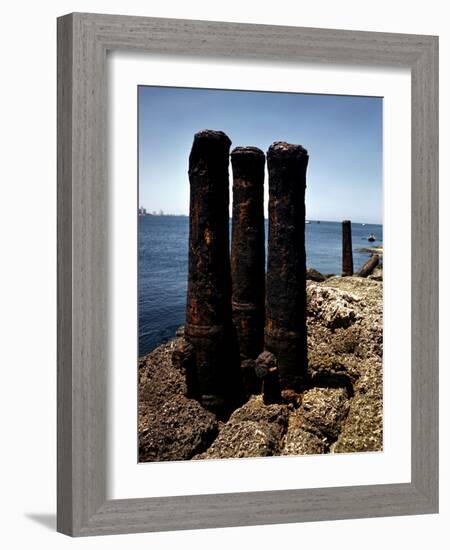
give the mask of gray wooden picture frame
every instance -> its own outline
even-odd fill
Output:
[[[267,524],[429,513],[438,512],[438,37],[380,33],[75,13],[58,18],[58,483],[57,527],[60,532],[75,536]],[[110,50],[128,50],[160,54],[221,57],[338,64],[390,65],[410,68],[412,76],[412,245],[412,391],[411,400],[412,422],[411,483],[117,500],[107,500],[106,409],[108,322],[107,283],[108,277],[108,188],[106,152],[106,53]]]

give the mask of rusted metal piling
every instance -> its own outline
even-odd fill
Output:
[[[283,142],[275,142],[270,147],[267,154],[269,181],[269,224],[268,247],[268,268],[266,284],[266,305],[265,348],[274,354],[278,362],[278,371],[281,389],[301,389],[307,377],[306,291],[305,218],[305,203],[306,173],[308,162],[308,153],[301,145],[294,145]]]
[[[342,223],[342,276],[353,276],[353,261],[352,244],[352,240],[351,221],[345,219]]]
[[[265,255],[263,199],[265,154],[257,147],[237,147],[230,153],[233,172],[233,209],[231,259],[232,291],[232,307],[233,321],[236,327],[241,361],[255,359],[263,351],[264,341],[265,295]]]
[[[258,380],[262,381],[262,388],[263,400],[265,404],[280,403],[282,399],[280,385],[278,365],[276,357],[270,351],[263,351],[258,357],[255,362],[255,374]]]
[[[223,410],[232,399],[231,393],[238,391],[235,371],[238,367],[237,349],[233,331],[231,308],[231,281],[229,247],[229,176],[228,172],[230,140],[222,131],[203,130],[195,134],[189,160],[190,200],[188,280],[185,338],[194,347],[194,375],[188,377],[190,395],[196,396],[204,406],[216,412]]]
[[[373,272],[380,262],[380,258],[378,254],[374,254],[367,260],[357,273],[356,275],[360,277],[366,277],[371,274],[373,273]]]

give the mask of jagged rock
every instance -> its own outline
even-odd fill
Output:
[[[172,355],[175,348],[180,344],[180,340],[175,340],[158,348],[143,359],[139,373],[140,382],[139,401],[139,461],[185,460],[206,449],[217,434],[218,427],[215,416],[201,407],[197,401],[189,399],[185,395],[187,391],[185,377],[182,372],[172,366]]]
[[[353,396],[354,391],[353,387],[359,376],[357,362],[347,359],[342,351],[335,351],[331,342],[326,343],[324,342],[308,348],[308,372],[312,386],[325,387],[341,387],[346,389],[349,397]],[[342,333],[347,331],[338,331]]]
[[[301,407],[291,413],[282,451],[282,454],[294,455],[299,454],[322,454],[328,451],[331,443],[336,440],[340,432],[342,422],[347,414],[348,410],[348,402],[346,390],[341,388],[334,389],[326,388],[314,388],[304,393]]]
[[[358,340],[353,355],[358,358],[365,360],[373,356],[382,357],[383,339],[383,285],[378,281],[356,277],[341,278],[337,277],[327,280],[326,287],[330,287],[348,294],[356,295],[360,301],[354,305],[360,318],[354,325],[346,329],[349,334],[349,338],[353,337]],[[316,336],[313,333],[312,338],[315,343],[329,341],[333,347],[336,342],[335,335],[342,339],[343,330],[339,336],[338,331],[334,330],[334,335],[327,339],[326,335],[319,329],[320,335]],[[320,320],[313,317],[311,319],[317,321],[320,325]],[[364,363],[361,363],[361,367],[364,367]]]
[[[368,316],[375,314],[379,317],[382,312],[382,286],[379,282],[358,277],[333,277],[327,280],[326,285],[321,285],[319,288],[325,287],[330,289],[337,290],[351,295],[351,298],[356,298],[356,301],[353,300],[353,307],[359,309],[359,313],[364,319]],[[315,283],[310,283],[311,287]]]
[[[368,279],[378,281],[383,281],[383,272],[382,268],[377,267],[373,272],[373,273],[368,276]]]
[[[233,424],[226,424],[219,434],[217,438],[206,452],[195,457],[197,459],[233,458],[258,457],[270,456],[278,452],[277,442],[274,438],[267,424],[249,421],[244,421]]]
[[[327,279],[326,278],[323,274],[316,270],[312,268],[308,268],[306,271],[306,279],[309,280],[316,282],[323,282]]]
[[[174,341],[157,348],[154,352],[146,356],[145,361],[142,365],[139,371],[140,384],[139,385],[139,403],[153,409],[161,407],[168,399],[174,395],[185,395],[187,390],[186,385],[185,378],[182,372],[172,366],[172,356],[173,352],[179,344],[179,341]]]
[[[348,354],[354,354],[359,344],[361,336],[361,325],[353,325],[346,329],[336,329],[333,335],[331,344],[332,350],[335,354],[339,355]]]
[[[160,407],[155,409],[144,405],[140,405],[140,428],[139,451],[140,461],[153,461],[182,460],[190,459],[196,454],[205,450],[211,443],[217,434],[217,423],[213,414],[203,409],[197,401],[187,398],[182,395],[173,395]]]
[[[323,322],[329,328],[333,330],[340,328],[347,328],[353,324],[361,318],[361,309],[365,307],[361,299],[349,293],[333,288],[326,286],[308,285],[307,291],[308,307],[308,314]]]
[[[284,444],[281,454],[286,455],[297,455],[318,454],[322,454],[326,452],[327,446],[322,438],[295,425],[293,427],[289,426],[287,433],[285,437]]]
[[[342,423],[348,413],[349,407],[348,396],[347,391],[343,388],[313,388],[304,393],[301,407],[298,411],[298,414],[301,418],[303,427],[320,438],[326,437],[329,440],[335,440],[339,436]]]
[[[253,396],[250,400],[241,407],[235,410],[229,419],[228,423],[238,423],[244,421],[254,421],[260,423],[264,423],[268,424],[276,439],[281,438],[287,426],[288,420],[288,411],[287,407],[281,404],[273,404],[265,405],[261,396]]]
[[[332,448],[332,452],[352,452],[381,451],[383,442],[383,395],[382,372],[382,357],[372,356],[364,360],[359,378],[355,386],[355,395],[351,401],[348,415],[342,426],[340,434]]]
[[[288,421],[288,414],[287,407],[283,405],[264,405],[263,401],[261,396],[253,396],[248,402],[234,412],[221,429],[217,438],[208,450],[195,458],[200,459],[213,458],[248,457],[269,456],[279,454],[282,440]]]
[[[342,428],[341,433],[332,448],[332,452],[339,453],[377,451],[383,451],[383,408],[381,399],[369,394],[357,394],[353,399],[351,403],[347,419]]]

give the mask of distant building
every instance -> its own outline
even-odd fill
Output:
[[[139,207],[138,211],[138,215],[141,216],[146,216],[147,214],[147,212],[145,208],[141,206],[142,207]]]

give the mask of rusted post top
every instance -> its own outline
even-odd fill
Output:
[[[235,148],[231,152],[231,159],[233,170],[234,187],[243,187],[247,186],[260,187],[264,185],[264,175],[265,155],[261,149],[251,146],[244,147],[240,146]]]
[[[245,186],[255,186],[259,187],[264,185],[264,174],[265,156],[262,150],[256,147],[250,146],[244,147],[240,146],[233,149],[230,155],[233,169],[234,186],[244,187]]]
[[[243,156],[248,159],[252,157],[258,158],[265,157],[264,152],[257,147],[253,146],[236,146],[231,152],[231,159],[241,156]]]
[[[202,146],[203,147],[211,148],[217,145],[220,147],[224,146],[229,148],[231,145],[231,140],[223,131],[217,130],[204,129],[199,131],[194,134],[194,138],[193,145],[191,151],[191,155],[198,151],[200,151]]]
[[[263,349],[264,335],[265,264],[264,213],[263,209],[264,191],[264,176],[265,154],[257,147],[236,147],[231,154],[233,173],[233,212],[231,258],[233,320],[237,331],[241,360],[255,359]]]
[[[292,144],[282,141],[277,141],[272,144],[269,148],[267,154],[273,158],[278,157],[284,159],[290,159],[294,158],[298,156],[308,157],[308,153],[306,149],[302,146],[298,144]]]
[[[236,146],[231,152],[231,156],[236,156],[240,154],[244,154],[246,156],[249,154],[253,153],[258,157],[265,156],[263,151],[259,148],[254,146]]]
[[[352,239],[351,220],[343,220],[342,223],[342,276],[352,276],[354,267],[353,264]]]
[[[306,265],[305,242],[305,202],[306,172],[309,158],[306,149],[300,145],[283,142],[275,142],[268,149],[267,156],[269,179],[269,224],[266,310],[265,347],[274,354],[278,362],[279,376],[282,389],[297,389],[302,387],[307,376],[306,307]]]
[[[228,190],[228,173],[229,151],[231,145],[231,141],[227,135],[222,131],[208,130],[201,130],[194,135],[193,143],[189,157],[189,176],[197,174],[202,171],[207,170],[209,178],[205,178],[196,182],[196,187],[207,185],[223,185],[226,176],[227,182],[227,192]],[[211,179],[215,176],[219,176],[217,180]],[[226,164],[226,173],[223,169]],[[192,181],[191,183],[191,193],[192,191]]]

